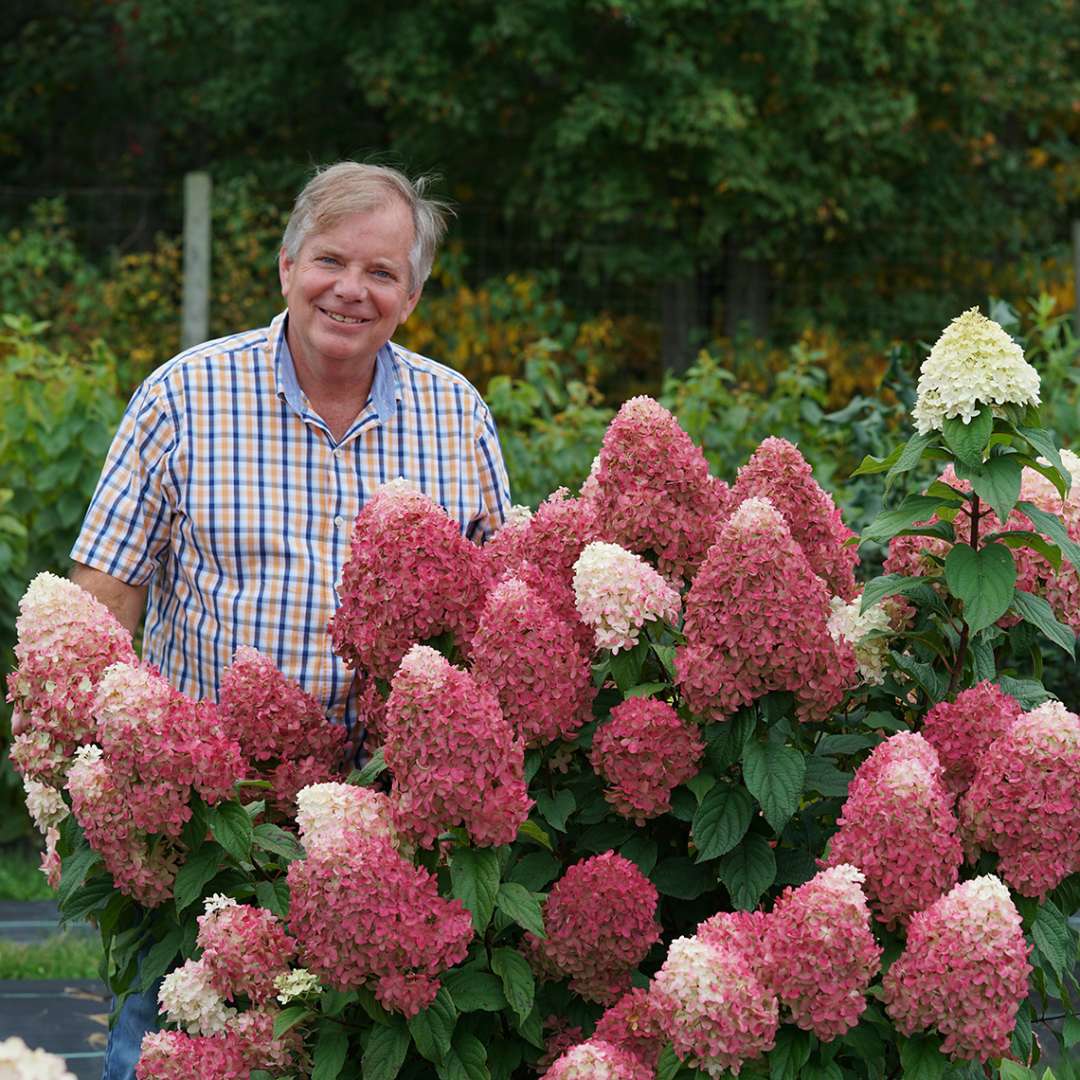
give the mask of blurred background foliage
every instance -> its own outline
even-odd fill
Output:
[[[980,303],[1022,340],[1042,376],[1047,419],[1065,445],[1080,445],[1080,384],[1070,226],[1080,215],[1080,10],[1077,0],[732,0],[619,0],[461,0],[368,6],[325,0],[317,18],[291,0],[9,0],[0,19],[0,414],[0,668],[10,667],[16,599],[38,569],[61,571],[120,409],[140,379],[179,349],[181,178],[189,169],[209,170],[214,180],[211,337],[266,323],[280,308],[275,259],[289,203],[315,164],[350,156],[437,174],[458,215],[421,304],[397,340],[463,371],[485,394],[497,419],[517,501],[534,505],[558,486],[579,487],[617,405],[636,393],[653,393],[672,409],[726,480],[767,434],[795,440],[857,530],[877,509],[877,486],[847,479],[864,453],[881,453],[906,423],[918,365],[944,324],[966,307]],[[0,836],[23,829],[6,763],[0,770]]]

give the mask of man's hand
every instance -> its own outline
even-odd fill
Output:
[[[90,593],[108,608],[133,637],[145,609],[147,586],[131,586],[101,571],[76,563],[69,573],[70,580]]]

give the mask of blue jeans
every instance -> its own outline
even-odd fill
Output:
[[[160,978],[152,988],[144,992],[134,992],[125,1000],[115,1024],[110,1031],[106,1050],[102,1080],[134,1080],[136,1064],[140,1056],[141,1042],[145,1033],[158,1030],[158,1009],[157,996],[161,982]]]

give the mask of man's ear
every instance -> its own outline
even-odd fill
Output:
[[[406,301],[398,325],[403,325],[409,317],[417,305],[422,295],[423,288],[422,284]]]
[[[283,246],[279,249],[278,263],[279,277],[282,295],[287,297],[290,278],[294,261],[288,257],[285,247]]]

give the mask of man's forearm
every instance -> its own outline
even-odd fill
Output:
[[[101,571],[76,563],[69,573],[70,580],[90,593],[108,608],[116,618],[133,636],[145,609],[147,587],[129,585]]]

